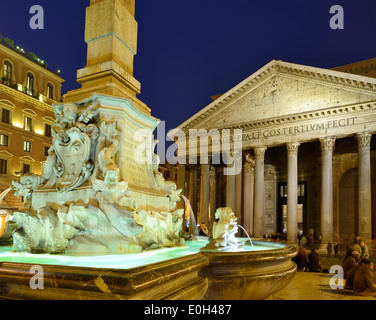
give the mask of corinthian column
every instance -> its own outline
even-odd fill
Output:
[[[321,246],[326,247],[329,241],[333,242],[333,183],[332,156],[335,145],[335,137],[320,138],[321,148],[321,204],[321,229],[322,241]]]
[[[245,228],[249,235],[253,235],[253,222],[254,190],[254,161],[249,154],[246,157],[246,161],[244,165],[244,180],[243,201],[244,219],[243,223]]]
[[[215,216],[216,207],[217,199],[217,193],[216,170],[214,166],[211,166],[209,175],[210,193],[209,220],[207,223],[208,228],[209,227],[211,222],[215,220],[214,216]]]
[[[265,153],[267,149],[266,147],[258,147],[254,149],[255,155],[255,178],[254,211],[254,237],[264,237],[264,218],[265,196],[265,192],[264,169],[264,159]]]
[[[210,167],[208,159],[203,159],[202,157],[201,162],[201,179],[200,200],[200,221],[197,221],[201,224],[203,221],[208,227],[209,223],[209,213],[210,187],[209,175]]]
[[[298,183],[298,150],[300,143],[297,142],[287,143],[288,159],[288,167],[287,198],[287,242],[291,244],[297,244],[297,234],[298,212],[298,197],[297,193]]]
[[[177,173],[177,187],[178,189],[182,189],[182,194],[185,195],[186,193],[185,187],[186,179],[186,165],[184,164],[178,164]],[[182,200],[177,203],[177,209],[184,209],[185,207],[185,202]]]
[[[370,240],[372,237],[372,228],[371,193],[371,179],[370,156],[370,147],[372,135],[370,132],[366,132],[357,134],[358,146],[358,215],[359,236],[365,240]]]

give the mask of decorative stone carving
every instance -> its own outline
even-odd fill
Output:
[[[358,133],[357,136],[358,146],[361,147],[369,147],[371,143],[372,133],[368,132],[364,132],[362,133]]]
[[[12,184],[15,191],[15,196],[20,196],[24,197],[24,200],[26,208],[30,208],[30,202],[32,194],[44,180],[44,178],[38,175],[34,174],[26,174],[20,178],[20,182],[14,181],[12,181]]]
[[[238,241],[235,237],[235,235],[238,231],[237,219],[231,208],[227,207],[222,208],[218,208],[215,213],[215,218],[219,220],[213,223],[212,238],[209,242],[201,251],[223,251],[232,249],[233,250],[242,247],[242,243]]]
[[[182,192],[174,182],[166,181],[158,171],[159,157],[155,154],[152,164],[139,165],[130,155],[137,147],[136,131],[129,130],[139,116],[143,118],[138,127],[143,125],[152,132],[158,123],[154,118],[142,114],[127,100],[97,95],[79,104],[67,103],[53,106],[56,118],[52,146],[49,150],[47,160],[43,166],[43,175],[28,174],[13,182],[13,186],[17,196],[24,196],[26,204],[24,211],[14,213],[14,220],[19,227],[14,233],[14,251],[61,253],[129,253],[157,247],[184,245],[184,240],[180,236],[182,229],[182,217],[184,210],[174,210]],[[130,190],[128,181],[125,181],[124,169],[121,165],[131,168],[127,172],[144,177],[140,184]],[[103,115],[100,110],[102,103],[106,106]],[[123,108],[124,112],[119,112],[119,108]],[[133,117],[128,117],[129,112]],[[111,110],[112,106],[116,111]]]
[[[300,146],[300,143],[298,142],[289,142],[291,143],[287,143],[286,145],[288,153],[289,154],[297,155],[299,146]]]
[[[320,138],[320,144],[321,150],[322,152],[326,151],[330,151],[333,152],[334,150],[336,138],[334,137],[327,137],[325,138]]]
[[[249,174],[254,174],[254,170],[255,162],[251,155],[249,154],[247,154],[245,158],[246,162],[245,160],[244,168],[245,172]]]
[[[258,147],[254,148],[255,157],[258,158],[264,158],[265,153],[267,149],[266,147]]]

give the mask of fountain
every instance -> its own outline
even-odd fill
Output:
[[[17,226],[13,233],[13,248],[3,247],[0,251],[0,297],[23,299],[33,298],[51,299],[263,299],[278,291],[291,281],[297,268],[291,260],[297,251],[289,246],[258,241],[256,246],[247,247],[240,239],[234,238],[238,228],[235,216],[230,208],[219,208],[216,212],[217,221],[213,225],[213,236],[207,244],[207,238],[187,242],[182,231],[184,209],[175,209],[182,193],[173,182],[166,181],[158,170],[159,158],[153,151],[155,147],[152,132],[158,124],[157,120],[138,111],[129,100],[96,94],[78,103],[55,104],[56,128],[53,132],[53,142],[41,175],[30,173],[13,182],[16,196],[24,196],[25,210],[14,212],[13,219]],[[38,292],[30,288],[31,267],[36,264],[43,268],[44,290]],[[192,223],[194,216],[188,200],[184,196]],[[150,161],[140,161],[148,155],[152,155]]]
[[[11,220],[12,214],[16,209],[6,204],[5,199],[6,196],[12,191],[12,187],[9,187],[9,188],[3,191],[0,195],[0,246],[3,245],[8,245],[12,243],[12,233],[15,227],[16,227],[15,223]]]
[[[11,299],[252,299],[264,299],[288,284],[294,276],[297,266],[290,260],[296,253],[294,247],[253,240],[251,248],[235,237],[237,227],[231,208],[220,208],[212,239],[197,237],[197,241],[189,241],[182,229],[184,209],[175,209],[182,196],[175,183],[165,180],[158,170],[160,159],[154,152],[156,144],[153,133],[160,121],[149,114],[150,109],[135,97],[140,92],[140,84],[133,77],[133,56],[136,52],[137,24],[134,18],[134,0],[91,1],[87,14],[86,35],[88,46],[88,65],[77,72],[82,87],[63,96],[65,102],[53,105],[55,120],[52,144],[41,175],[29,173],[12,183],[15,195],[24,197],[25,208],[14,213],[13,220],[16,224],[12,247],[0,247],[0,298]],[[37,291],[29,284],[35,275],[34,270],[39,270],[38,277],[43,279],[43,289]],[[198,232],[193,212],[188,200],[183,197],[190,212],[192,233]],[[110,25],[102,16],[116,17]]]

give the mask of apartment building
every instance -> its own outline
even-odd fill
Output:
[[[10,188],[12,180],[18,180],[22,175],[32,172],[38,174],[42,173],[42,165],[46,160],[47,152],[52,142],[52,128],[54,120],[53,103],[61,102],[61,88],[64,81],[59,75],[59,73],[48,70],[46,61],[40,59],[32,52],[28,53],[23,49],[14,45],[10,38],[3,38],[0,33],[0,66],[1,70],[0,79],[0,191]],[[22,199],[15,197],[13,190],[6,195],[2,205],[18,209],[23,207]]]

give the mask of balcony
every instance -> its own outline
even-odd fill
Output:
[[[42,102],[48,98],[44,99],[43,98],[44,96],[39,93],[39,92],[28,89],[27,87],[12,80],[10,80],[5,77],[0,77],[0,83],[19,91],[41,101]]]

